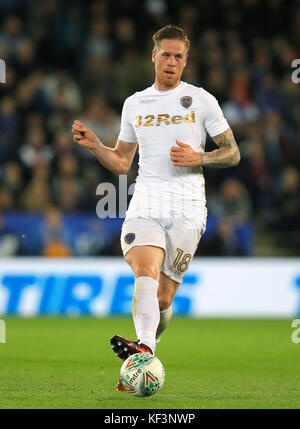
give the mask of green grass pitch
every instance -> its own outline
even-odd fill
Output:
[[[166,381],[160,392],[149,398],[139,398],[115,390],[121,364],[121,360],[114,356],[110,347],[109,340],[112,335],[119,334],[129,338],[135,338],[133,324],[131,318],[109,318],[105,319],[87,318],[33,318],[28,319],[3,317],[6,323],[6,344],[0,343],[0,408],[62,408],[129,409],[142,408],[146,409],[257,408],[300,408],[300,379],[299,362],[300,344],[294,344],[291,340],[291,320],[246,320],[173,318],[157,349],[157,355],[165,365]]]

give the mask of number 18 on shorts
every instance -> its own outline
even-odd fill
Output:
[[[203,220],[203,224],[197,225],[194,221],[183,214],[179,214],[173,217],[160,218],[140,217],[125,219],[122,228],[121,241],[121,245],[124,256],[132,247],[137,246],[149,245],[163,248],[166,252],[162,266],[162,270],[168,277],[177,282],[181,283],[197,248],[200,240],[205,230],[206,214]]]

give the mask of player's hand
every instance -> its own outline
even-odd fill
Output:
[[[92,150],[99,146],[100,142],[100,141],[91,129],[83,125],[79,120],[75,120],[72,127],[73,140],[77,143],[87,148]]]
[[[172,145],[170,154],[171,162],[172,160],[174,166],[184,167],[199,166],[201,163],[201,153],[194,151],[190,145],[184,143],[179,141],[180,140],[176,140],[176,142],[178,146],[173,146]]]

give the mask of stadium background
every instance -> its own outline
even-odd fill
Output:
[[[138,1],[121,0],[113,3],[108,1],[2,0],[0,6],[0,57],[6,61],[6,82],[0,85],[0,249],[1,261],[0,314],[78,313],[91,314],[130,313],[128,298],[132,292],[133,282],[130,272],[122,259],[119,238],[122,219],[99,219],[95,209],[101,197],[95,193],[99,183],[110,182],[119,187],[118,177],[104,169],[90,153],[73,142],[70,128],[77,117],[93,129],[106,145],[113,146],[118,135],[122,103],[127,96],[153,83],[153,65],[151,61],[152,33],[167,23],[176,23],[186,30],[192,42],[188,64],[182,79],[205,88],[216,96],[234,132],[242,157],[240,164],[233,169],[205,169],[209,216],[206,232],[201,242],[181,293],[176,299],[175,308],[178,313],[202,315],[263,315],[288,316],[298,314],[300,235],[300,125],[299,85],[292,81],[292,61],[300,56],[300,10],[298,1],[264,0],[226,0],[185,2],[160,0]],[[138,157],[128,175],[128,188],[136,178]],[[126,300],[115,309],[112,303],[117,296]],[[209,298],[213,302],[208,309],[200,304]],[[224,298],[235,303],[225,309]],[[215,148],[208,137],[207,151]],[[238,281],[232,281],[232,272],[236,272]],[[93,301],[96,297],[102,302],[97,306]],[[264,261],[263,257],[281,258]],[[106,285],[110,290],[110,295],[105,295]],[[56,297],[65,290],[60,300]]]
[[[300,171],[300,84],[292,81],[292,61],[300,56],[300,2],[295,0],[214,0],[182,1],[176,0],[117,1],[0,0],[0,58],[6,61],[6,82],[0,85],[0,408],[107,408],[111,409],[138,408],[300,408],[299,343],[299,320],[291,321],[300,314]],[[174,303],[174,316],[156,351],[166,370],[166,381],[162,391],[150,398],[137,398],[114,391],[121,363],[112,355],[108,339],[116,333],[134,339],[134,329],[130,313],[134,277],[120,254],[119,236],[122,219],[99,219],[95,210],[101,197],[95,193],[99,183],[113,183],[118,191],[118,178],[103,168],[88,151],[82,149],[72,141],[71,126],[75,118],[79,118],[102,138],[104,143],[113,146],[118,135],[121,109],[125,97],[153,83],[153,66],[150,60],[153,32],[167,23],[182,25],[192,40],[190,59],[183,79],[211,91],[217,97],[234,132],[243,159],[237,168],[205,171],[209,213],[207,230]],[[137,158],[128,176],[128,186],[133,183],[137,170]],[[208,137],[207,151],[215,148]]]

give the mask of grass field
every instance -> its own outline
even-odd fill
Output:
[[[152,397],[138,398],[114,390],[118,377],[121,361],[113,355],[109,343],[110,337],[115,334],[135,338],[132,321],[128,318],[97,319],[89,318],[39,318],[33,319],[5,318],[7,333],[7,342],[0,345],[0,408],[62,408],[131,409],[138,408],[151,409],[252,408],[300,408],[300,345],[291,342],[291,320],[214,320],[173,318],[157,350],[157,355],[163,362],[166,372],[166,380],[162,390]]]

